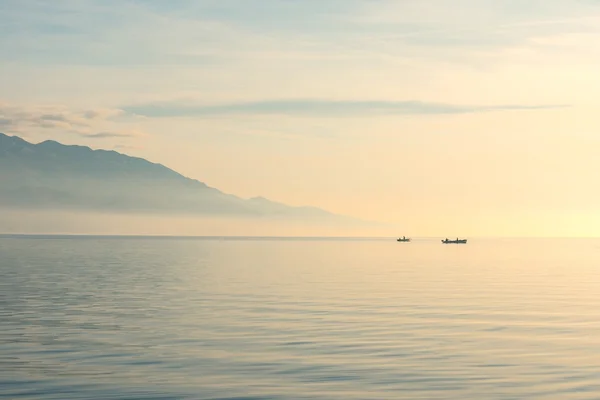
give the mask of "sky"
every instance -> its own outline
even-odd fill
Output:
[[[225,192],[245,197],[262,196],[292,205],[312,205],[342,214],[393,224],[399,235],[600,236],[599,127],[597,94],[600,90],[600,1],[592,0],[409,0],[0,0],[0,131],[36,142],[51,138],[66,143],[115,150],[155,161]]]

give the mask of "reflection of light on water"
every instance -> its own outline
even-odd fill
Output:
[[[416,240],[405,246],[391,240],[257,240],[105,238],[70,239],[0,238],[1,271],[0,292],[0,345],[2,349],[0,369],[11,385],[3,387],[3,394],[27,393],[36,398],[228,398],[245,396],[259,398],[457,398],[537,398],[545,393],[575,400],[585,388],[590,398],[600,395],[596,377],[600,352],[600,297],[600,252],[597,240],[507,239],[477,239],[464,246],[444,247],[437,238]]]

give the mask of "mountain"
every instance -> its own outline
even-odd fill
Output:
[[[160,164],[153,163],[141,158],[132,157],[114,151],[96,150],[83,146],[64,145],[52,140],[34,144],[15,136],[10,136],[0,133],[0,206],[29,209],[50,209],[131,212],[176,213],[215,215],[278,217],[342,221],[351,220],[314,207],[293,207],[260,197],[245,199],[224,193],[197,180],[188,178]]]

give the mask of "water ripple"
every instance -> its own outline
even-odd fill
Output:
[[[480,241],[458,248],[441,246],[435,241],[418,241],[402,247],[391,241],[234,241],[174,239],[62,238],[0,238],[0,398],[39,399],[372,399],[600,399],[600,255],[598,241],[573,240],[556,243],[534,240]]]

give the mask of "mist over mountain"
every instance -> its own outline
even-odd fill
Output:
[[[42,209],[174,214],[189,214],[211,216],[234,216],[314,219],[319,221],[350,222],[352,218],[340,216],[314,207],[293,207],[260,197],[245,199],[219,191],[200,181],[188,178],[162,165],[113,151],[96,150],[83,146],[66,145],[50,140],[35,144],[16,136],[10,136],[0,133],[0,206],[13,208],[38,210]]]

